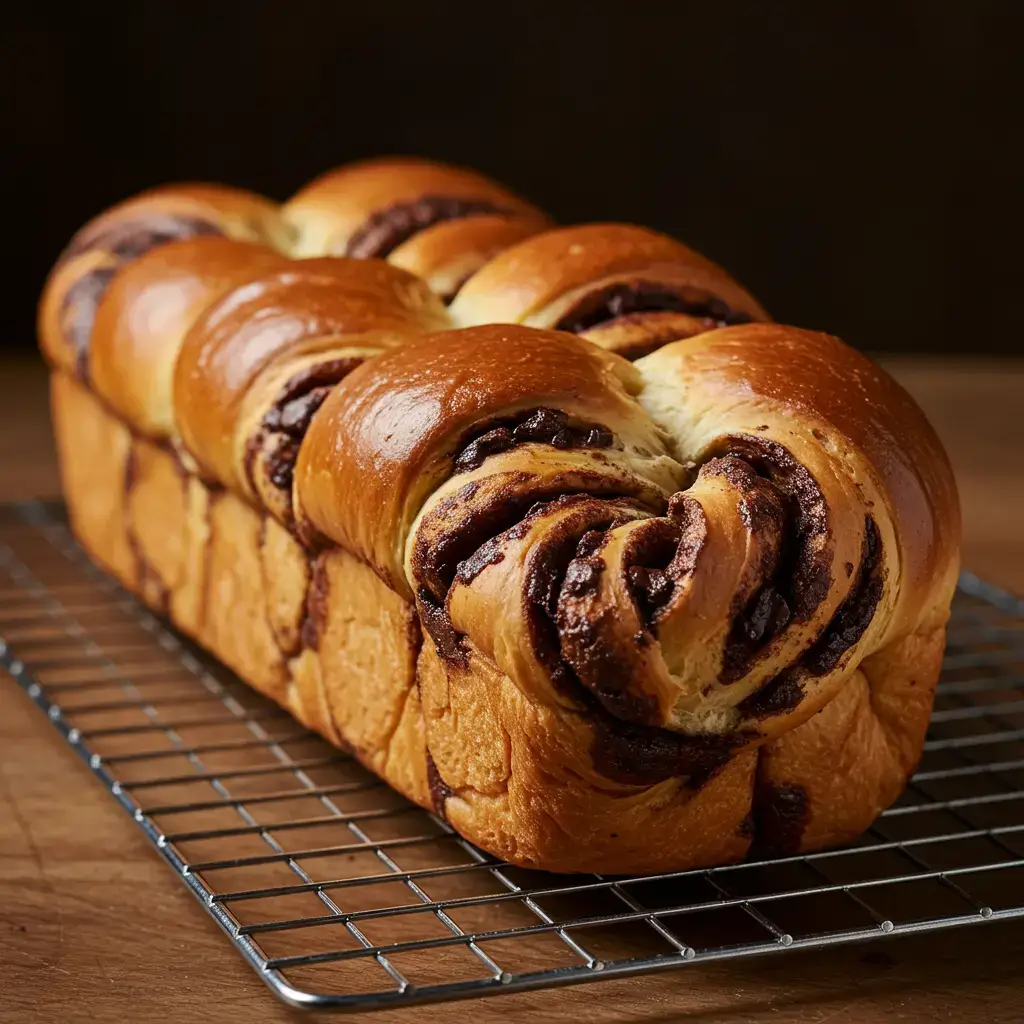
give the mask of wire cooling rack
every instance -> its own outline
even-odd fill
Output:
[[[87,561],[70,536],[60,505],[27,503],[0,507],[0,661],[119,802],[272,990],[293,1006],[357,1010],[457,998],[642,973],[693,963],[956,926],[1024,915],[1024,603],[965,574],[955,603],[943,673],[923,760],[905,795],[855,845],[822,853],[646,877],[558,876],[511,867],[475,849],[439,819],[407,803],[352,760],[323,742],[175,635]]]

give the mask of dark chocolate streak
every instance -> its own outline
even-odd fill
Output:
[[[792,614],[789,602],[778,587],[774,577],[784,577],[792,572],[792,546],[785,498],[771,481],[758,475],[746,461],[732,454],[711,460],[702,467],[701,473],[723,476],[741,493],[739,509],[744,524],[759,544],[761,556],[757,563],[748,567],[740,584],[737,601],[742,602],[734,613],[732,625],[724,647],[720,681],[728,684],[744,676],[760,650],[789,624]]]
[[[737,705],[737,710],[746,718],[762,719],[785,713],[798,706],[804,697],[804,690],[798,674],[794,668],[790,668],[765,683],[757,690]]]
[[[789,856],[798,853],[805,828],[810,817],[810,800],[805,790],[801,786],[789,785],[760,784],[756,790],[753,810],[754,818],[754,839],[748,856],[753,858]]]
[[[624,316],[644,312],[668,311],[682,313],[710,321],[708,326],[722,326],[748,323],[753,319],[748,313],[732,309],[723,301],[710,293],[697,289],[641,280],[630,282],[619,282],[597,290],[582,299],[557,322],[555,329],[577,334]]]
[[[805,694],[801,679],[828,674],[838,665],[843,655],[857,643],[869,625],[882,595],[884,580],[881,539],[874,518],[867,516],[865,522],[865,529],[860,566],[854,585],[820,636],[796,664],[765,684],[737,707],[746,716],[761,719],[784,713],[798,706]]]
[[[632,550],[628,552],[629,559],[636,562],[628,571],[631,590],[648,629],[655,630],[660,617],[681,583],[693,573],[707,537],[707,520],[702,506],[694,499],[682,493],[677,493],[670,498],[666,515],[677,527],[675,543],[667,558],[656,550]]]
[[[300,446],[314,416],[334,386],[363,360],[359,358],[342,358],[323,362],[301,371],[288,380],[274,403],[261,420],[258,428],[246,443],[244,463],[247,476],[254,489],[257,460],[262,456],[264,470],[270,483],[279,490],[290,493]]]
[[[310,564],[303,617],[300,629],[301,646],[314,650],[318,650],[322,632],[327,618],[329,590],[329,583],[326,568],[326,556],[322,554],[311,559]]]
[[[426,774],[428,786],[434,810],[437,815],[446,820],[445,809],[445,802],[454,793],[441,776],[428,748],[426,754]]]
[[[465,437],[457,448],[458,452],[454,459],[454,472],[465,472],[479,467],[487,457],[507,451],[521,444],[532,443],[548,444],[558,449],[583,448],[599,449],[611,447],[614,441],[612,432],[598,423],[570,423],[569,416],[561,411],[548,408],[535,408],[514,416],[491,421],[481,433],[479,427]]]
[[[486,214],[512,214],[511,210],[486,199],[436,195],[425,195],[415,200],[396,203],[373,214],[351,237],[346,248],[345,255],[355,258],[372,258],[385,259],[401,245],[418,233],[438,223]]]
[[[533,514],[542,515],[551,510],[578,503],[581,514],[562,519],[549,530],[531,555],[525,568],[523,588],[523,603],[526,614],[527,638],[535,655],[548,671],[554,687],[564,695],[573,696],[584,690],[572,667],[562,658],[558,612],[559,594],[566,587],[577,592],[594,585],[603,565],[596,557],[607,536],[607,532],[632,518],[630,507],[622,501],[596,499],[590,496],[580,495],[560,499],[537,507]],[[637,716],[647,718],[650,708],[636,709],[629,705]]]
[[[670,574],[665,569],[637,564],[631,564],[627,572],[630,590],[635,602],[640,610],[644,621],[649,626],[653,623],[655,615],[670,599],[674,590],[675,582]],[[648,556],[661,561],[657,553]]]
[[[825,542],[830,534],[829,510],[824,496],[810,472],[782,445],[764,438],[741,435],[728,439],[730,453],[742,458],[759,474],[772,482],[785,500],[787,516],[794,528],[794,550],[790,564],[785,553],[781,561],[788,571],[783,572],[776,586],[791,608],[794,621],[804,622],[811,618],[823,600],[827,597],[832,581],[829,550]]]
[[[738,732],[728,736],[710,735],[685,735],[658,728],[623,721],[608,712],[588,693],[589,700],[585,711],[592,724],[594,738],[591,747],[591,756],[595,769],[609,779],[625,784],[642,786],[653,785],[672,777],[685,777],[689,788],[698,789],[707,783],[728,763],[735,751],[749,741],[750,735]]]
[[[88,380],[88,351],[97,308],[120,264],[136,258],[158,246],[173,241],[206,235],[218,235],[222,233],[217,225],[199,218],[162,214],[148,214],[129,220],[95,235],[84,235],[70,244],[61,257],[61,262],[87,251],[95,249],[108,251],[116,262],[113,266],[98,267],[85,274],[69,288],[63,299],[60,315],[62,330],[76,353],[76,372],[83,381]]]
[[[578,493],[566,494],[566,482],[558,476],[541,480],[525,473],[514,473],[503,479],[496,477],[486,481],[471,481],[436,505],[421,521],[413,548],[412,564],[416,579],[431,590],[437,602],[443,601],[461,566],[465,563],[465,573],[472,573],[474,566],[485,567],[486,559],[498,557],[492,546],[483,551],[479,550],[499,534],[518,525],[525,529],[524,521],[537,504],[556,499],[570,501],[587,499],[591,495]],[[594,485],[607,484],[607,477],[593,473]],[[588,481],[583,471],[574,471],[577,484],[582,476],[584,487]]]
[[[166,242],[201,236],[223,234],[219,226],[205,219],[183,215],[151,212],[142,214],[111,226],[99,232],[83,231],[72,240],[60,257],[60,263],[92,249],[107,250],[120,259],[132,259]]]
[[[620,641],[615,632],[619,624],[617,615],[607,609],[595,613],[595,605],[586,598],[596,587],[606,567],[602,559],[585,553],[593,544],[588,540],[563,572],[564,577],[554,616],[558,629],[562,654],[572,666],[578,679],[612,715],[633,723],[654,724],[661,714],[657,699],[636,685],[635,643]],[[641,614],[653,614],[654,609],[671,595],[675,581],[660,567],[671,561],[681,538],[680,526],[669,518],[646,519],[630,536],[623,554],[623,562],[629,565],[626,576]]]
[[[115,267],[104,266],[93,269],[77,280],[66,292],[61,305],[60,318],[62,331],[75,352],[75,370],[81,380],[86,381],[88,377],[88,351],[98,305],[115,274]]]
[[[592,726],[591,758],[596,770],[609,779],[627,785],[653,785],[672,777],[685,777],[690,788],[699,789],[718,773],[735,751],[752,737],[740,732],[728,737],[705,735],[688,736],[641,723],[651,710],[644,701],[654,699],[624,691],[596,693],[582,683],[571,666],[560,657],[557,597],[562,591],[590,584],[571,579],[566,562],[575,542],[575,564],[602,564],[595,558],[605,541],[607,533],[632,517],[623,511],[619,515],[579,535],[579,526],[538,551],[525,584],[529,601],[529,635],[536,655],[551,673],[552,680],[561,692],[573,698]],[[623,720],[623,713],[633,720]]]
[[[668,517],[647,519],[630,534],[622,550],[621,561],[626,581],[645,628],[626,641],[617,635],[619,620],[613,608],[596,612],[593,603],[578,600],[594,590],[603,572],[609,571],[604,561],[588,553],[594,543],[586,536],[565,573],[555,616],[562,653],[580,681],[612,715],[635,724],[655,725],[661,717],[657,699],[642,689],[642,681],[637,679],[636,650],[654,641],[658,620],[678,588],[693,572],[707,535],[707,521],[699,502],[679,493],[670,500]]]
[[[711,459],[705,467],[722,474],[744,494],[740,511],[746,525],[763,542],[764,554],[761,565],[753,567],[754,592],[741,592],[723,654],[720,681],[727,684],[744,677],[755,662],[790,622],[807,622],[827,596],[832,582],[829,545],[830,523],[827,502],[812,475],[782,445],[766,439],[740,435],[722,440],[723,456]]]
[[[422,624],[434,642],[437,653],[447,664],[465,668],[468,664],[468,656],[461,635],[456,632],[445,607],[438,603],[428,588],[422,586],[418,592],[417,610]]]
[[[433,593],[435,603],[442,603],[454,579],[464,564],[467,580],[483,569],[491,558],[496,558],[496,553],[481,550],[489,541],[494,540],[511,524],[521,521],[536,500],[535,495],[518,493],[513,486],[500,489],[483,507],[467,507],[480,489],[480,483],[470,482],[440,502],[421,523],[413,550],[412,563],[415,575]],[[443,529],[438,533],[428,528],[435,521],[443,524],[448,517],[453,517],[456,529]],[[517,476],[510,481],[511,485],[525,482]]]
[[[826,674],[836,667],[842,656],[858,642],[870,623],[882,595],[884,580],[884,572],[881,561],[882,547],[877,525],[871,516],[866,516],[860,566],[854,585],[822,634],[800,661],[811,675],[818,676]]]

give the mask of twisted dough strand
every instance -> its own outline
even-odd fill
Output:
[[[673,811],[696,829],[696,793],[725,786],[740,752],[760,748],[735,821],[764,819],[762,848],[781,849],[804,835],[775,804],[805,800],[809,780],[772,788],[769,781],[820,728],[809,720],[836,699],[877,749],[872,762],[887,766],[866,788],[851,827],[836,808],[840,793],[826,793],[832,833],[858,830],[892,797],[894,772],[904,778],[922,723],[874,710],[871,692],[927,701],[927,670],[918,696],[906,696],[918,683],[898,658],[897,678],[868,672],[908,645],[932,661],[956,576],[955,530],[943,537],[942,520],[955,522],[955,499],[947,469],[904,472],[909,464],[941,467],[945,457],[920,414],[869,362],[828,336],[781,327],[752,325],[713,331],[667,346],[635,365],[562,334],[512,327],[477,328],[417,340],[360,368],[331,393],[300,454],[298,486],[302,515],[312,528],[367,561],[393,588],[413,594],[437,659],[438,699],[458,717],[425,739],[446,811],[471,818],[485,796],[502,822],[516,814],[510,767],[501,792],[472,780],[495,777],[495,765],[474,760],[459,727],[458,700],[479,701],[477,679],[487,663],[516,709],[499,713],[506,734],[542,711],[548,734],[568,734],[555,755],[532,751],[544,770],[557,774],[571,746],[573,772],[590,788],[621,792],[676,782]],[[785,402],[748,370],[762,351],[789,369]],[[900,436],[919,449],[895,467],[878,456]],[[868,424],[848,418],[862,404],[876,408]],[[815,764],[815,789],[827,789]]]

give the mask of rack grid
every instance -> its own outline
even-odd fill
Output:
[[[0,507],[0,664],[44,712],[272,990],[297,1007],[364,1010],[635,975],[695,963],[975,924],[1024,914],[1024,602],[964,573],[956,598],[943,670],[922,762],[903,796],[856,844],[819,853],[642,877],[560,876],[512,867],[474,848],[439,818],[403,800],[350,757],[327,745],[171,630],[93,566],[75,544],[58,503],[27,502]]]

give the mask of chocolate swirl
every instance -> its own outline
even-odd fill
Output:
[[[626,282],[617,282],[596,290],[583,298],[559,319],[556,329],[578,334],[622,317],[649,312],[677,312],[705,321],[707,329],[750,322],[753,318],[746,311],[732,309],[721,299],[705,291],[689,287],[674,287],[669,284],[653,281],[638,280]]]
[[[68,289],[61,304],[60,313],[61,330],[74,351],[76,372],[82,380],[88,380],[88,353],[97,309],[116,272],[116,266],[107,265],[95,268],[82,276]]]
[[[480,575],[510,558],[522,566],[520,599],[533,655],[546,672],[552,687],[594,722],[593,763],[615,780],[638,784],[679,774],[699,779],[704,771],[691,764],[698,750],[712,771],[736,750],[772,735],[770,720],[798,708],[807,696],[806,681],[835,671],[869,626],[882,593],[880,535],[871,517],[866,520],[862,555],[844,598],[828,615],[820,611],[832,591],[832,518],[826,496],[810,471],[782,444],[763,437],[736,434],[723,437],[709,448],[692,487],[651,510],[622,493],[607,493],[609,480],[595,481],[585,494],[557,494],[557,475],[539,490],[526,474],[509,472],[480,475],[451,491],[418,524],[411,565],[419,585],[420,606],[441,655],[452,664],[467,665],[466,648],[446,609],[452,584],[471,588]],[[481,469],[487,458],[512,451],[518,425],[476,428],[453,461],[453,468]],[[516,424],[545,424],[546,443],[553,445],[569,421],[547,410],[520,414]],[[763,665],[782,659],[784,669],[766,676]],[[719,565],[726,536],[731,562]]]
[[[289,526],[294,522],[291,497],[295,465],[302,442],[315,414],[333,387],[364,360],[356,357],[327,360],[308,367],[289,378],[274,402],[264,415],[257,429],[246,442],[244,461],[245,472],[250,485],[261,494],[265,504]],[[271,495],[261,483],[268,484],[279,493]]]
[[[168,242],[209,235],[219,235],[223,233],[218,225],[206,219],[192,216],[154,212],[136,216],[121,222],[95,230],[87,228],[74,238],[61,255],[60,262],[64,262],[89,250],[101,250],[109,252],[119,260],[127,260],[136,258],[156,247]]]
[[[495,421],[482,431],[475,429],[463,443],[453,462],[455,472],[465,472],[479,467],[487,457],[507,451],[519,445],[530,443],[546,444],[558,449],[581,448],[599,449],[611,447],[614,441],[612,433],[600,424],[571,422],[567,413],[544,407],[525,411],[517,416]]]
[[[719,572],[713,555],[706,554],[709,514],[699,496],[716,494],[715,479],[724,481],[747,535],[747,556],[735,577],[731,622],[722,638],[715,676],[701,675],[704,689],[690,694],[694,722],[714,721],[727,733],[738,730],[756,733],[765,720],[795,709],[805,697],[804,681],[834,672],[869,627],[883,592],[881,541],[877,525],[867,516],[860,562],[844,599],[829,617],[819,613],[832,587],[830,517],[827,500],[811,474],[779,443],[760,438],[729,437],[715,447],[729,452],[704,463],[692,492],[673,496],[668,517],[631,525],[615,542],[611,536],[588,542],[600,552],[580,551],[566,569],[556,617],[563,655],[578,679],[612,715],[641,725],[662,722],[667,709],[654,698],[659,686],[650,679],[674,671],[692,674],[694,659],[687,651],[671,651],[672,643],[687,643],[685,625],[695,575]],[[789,649],[790,665],[743,695],[730,698],[729,689],[743,681],[745,692],[767,658]],[[810,642],[792,647],[800,629],[812,629]],[[714,694],[714,710],[701,712],[702,697]],[[656,642],[663,647],[653,663],[649,651]],[[633,615],[625,615],[621,602],[632,602]]]
[[[345,249],[345,255],[355,258],[370,258],[385,259],[401,245],[420,232],[438,223],[487,214],[512,214],[510,210],[487,199],[437,195],[425,195],[415,200],[395,203],[373,214],[350,238]]]
[[[68,288],[60,307],[61,329],[76,355],[76,372],[83,381],[88,380],[88,354],[97,308],[120,266],[166,243],[197,237],[223,234],[217,225],[201,218],[178,215],[153,213],[138,216],[99,231],[84,231],[71,242],[61,257],[60,264],[91,251],[105,253],[106,261],[88,271]]]

